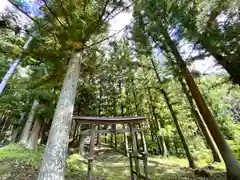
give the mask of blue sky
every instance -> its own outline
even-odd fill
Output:
[[[131,12],[127,13],[128,12],[123,12],[118,15],[110,21],[110,29],[109,34],[113,34],[123,28],[131,22],[132,16]],[[215,63],[212,57],[203,60],[199,60],[194,62],[194,63],[188,68],[197,70],[203,73],[210,73],[219,72],[219,66],[215,66]],[[189,44],[188,44],[181,47],[181,53],[185,59],[192,50],[190,46],[189,48]],[[8,0],[1,0],[0,12],[2,12],[8,7],[12,7]],[[30,9],[35,9],[30,6],[26,6],[25,4],[25,8],[28,8],[34,15],[34,13],[38,13],[40,12],[33,11]],[[122,32],[118,34],[116,38],[118,39],[125,34]],[[32,2],[37,0],[24,0],[25,2],[29,2],[30,5],[31,3]],[[23,15],[23,21],[27,22],[27,20]],[[197,52],[193,52],[192,55],[197,54]],[[187,42],[182,42],[183,44]],[[21,1],[23,0],[19,0]]]

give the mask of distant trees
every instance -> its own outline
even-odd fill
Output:
[[[83,138],[80,134],[81,130],[89,129],[87,125],[72,124],[72,115],[109,116],[121,116],[144,115],[148,119],[141,125],[144,132],[138,139],[146,137],[149,152],[165,156],[171,155],[187,157],[191,168],[195,168],[197,164],[195,152],[202,151],[207,147],[211,149],[213,161],[219,161],[223,159],[226,165],[229,179],[239,179],[239,165],[224,137],[236,141],[239,127],[236,100],[240,89],[233,87],[229,96],[227,91],[232,87],[229,83],[225,83],[220,86],[216,85],[215,81],[221,81],[222,77],[215,75],[210,76],[194,75],[188,68],[188,63],[180,52],[180,41],[185,40],[195,44],[202,56],[213,55],[220,64],[226,62],[216,58],[234,59],[227,66],[223,65],[229,72],[234,81],[237,82],[237,69],[231,69],[237,57],[235,40],[230,29],[235,27],[235,11],[217,1],[203,1],[194,4],[188,0],[177,3],[173,1],[156,1],[152,0],[133,3],[133,11],[134,23],[130,28],[131,38],[127,37],[116,40],[112,39],[102,47],[100,43],[108,38],[108,21],[121,11],[127,10],[128,4],[121,1],[79,1],[77,7],[73,1],[55,2],[42,1],[45,14],[44,18],[33,18],[35,24],[31,31],[38,31],[39,36],[34,39],[22,55],[22,61],[9,81],[0,99],[0,110],[1,140],[13,142],[22,142],[27,148],[35,149],[39,143],[47,144],[39,174],[39,180],[47,179],[63,179],[66,162],[68,146],[77,146],[83,152]],[[110,143],[115,148],[128,152],[128,133],[121,135],[115,134],[111,136]],[[1,51],[0,56],[0,74],[2,78],[9,67],[5,51]],[[226,8],[229,18],[222,25],[217,22],[216,17]],[[16,36],[6,34],[1,43],[0,49],[4,50],[9,39],[13,39]],[[198,23],[206,17],[209,21],[209,25],[203,28]],[[154,55],[156,50],[162,53],[165,59],[160,61]],[[210,3],[210,17],[204,13],[206,9],[204,3]],[[115,126],[98,126],[99,129],[118,128]],[[16,45],[22,45],[25,41],[19,40]],[[102,140],[98,135],[98,143]],[[21,66],[25,66],[23,73]],[[198,9],[202,6],[203,12]],[[218,39],[223,36],[223,40]]]

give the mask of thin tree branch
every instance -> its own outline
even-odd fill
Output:
[[[33,18],[26,12],[24,11],[17,5],[10,0],[7,1],[9,2],[22,13],[26,16],[33,22],[38,26],[39,29],[41,27],[40,23]],[[53,33],[49,33],[51,34],[55,36],[55,34]]]
[[[197,42],[196,42],[193,47],[191,51],[187,57],[187,58],[184,59],[188,59],[190,57],[194,50],[197,45]]]
[[[113,37],[118,34],[126,28],[126,26],[117,32],[113,34],[98,41],[90,45],[83,47],[84,49],[87,48],[91,47],[100,43],[111,38],[112,37]]]
[[[101,21],[101,20],[104,15],[108,4],[110,0],[107,0],[102,11],[102,12],[99,17],[99,21]]]
[[[48,5],[46,1],[47,0],[42,0],[47,8],[48,10],[60,24],[64,29],[67,29],[65,25],[64,27],[64,24],[59,20],[57,16]]]
[[[206,57],[210,56],[210,54],[205,52],[203,53],[202,53],[193,57],[189,59],[187,57],[186,62],[190,62],[198,59],[202,59]]]
[[[109,19],[106,21],[106,19],[115,11],[119,4],[114,8],[114,11],[113,10],[101,21],[100,19],[100,23],[97,24],[93,31],[89,33],[87,37],[85,38],[83,42],[86,42],[89,38],[90,40],[91,35],[102,26],[106,23],[108,22],[122,12],[131,6],[131,4],[124,8]]]
[[[67,16],[66,17],[66,13],[67,11],[65,9],[63,5],[62,0],[60,0],[60,4],[63,12],[64,17],[69,27],[71,27],[70,21],[69,20]]]
[[[120,11],[115,14],[113,15],[115,16],[113,16],[108,19],[105,18],[102,22],[103,22],[103,24],[108,22],[122,12],[129,8],[132,4],[129,5],[122,9]],[[105,20],[106,22],[104,22]],[[108,15],[108,17],[109,17],[109,16]],[[107,20],[108,21],[106,21],[106,20]]]

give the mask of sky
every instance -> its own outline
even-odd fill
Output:
[[[121,12],[123,13],[121,13],[111,20],[110,21],[110,34],[113,34],[125,27],[128,23],[129,24],[132,17],[131,13]],[[9,0],[0,0],[0,12],[6,11],[4,10],[8,7],[12,7],[12,5],[7,1]],[[124,33],[123,31],[119,33],[118,36],[122,36]],[[27,0],[30,1],[32,0]]]
[[[211,73],[224,71],[218,66],[216,66],[216,64],[212,57],[201,60],[197,60],[188,68],[200,71],[202,73]],[[110,26],[109,35],[113,34],[120,30],[130,23],[132,16],[131,12],[122,12],[110,21]],[[4,11],[6,7],[11,7],[11,4],[7,1],[9,0],[0,0],[0,13]],[[181,52],[186,52],[184,53],[185,59],[192,50],[190,46],[189,48],[189,45],[186,45],[181,47]],[[116,39],[120,39],[124,34],[124,31],[123,31],[118,34],[117,33]],[[194,55],[195,51],[191,54]]]

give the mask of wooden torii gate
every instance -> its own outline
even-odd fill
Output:
[[[81,135],[90,136],[90,151],[88,157],[88,180],[92,180],[93,163],[94,157],[94,147],[95,135],[98,134],[119,133],[129,132],[131,133],[132,143],[132,149],[129,153],[130,166],[131,178],[134,180],[136,176],[137,180],[143,179],[146,180],[150,180],[148,176],[147,157],[148,156],[146,144],[145,140],[144,135],[141,129],[138,129],[136,125],[140,124],[144,119],[145,121],[145,117],[141,116],[130,117],[118,118],[96,117],[80,116],[76,116],[72,119],[77,123],[84,124],[90,124],[91,128],[90,130],[83,131],[80,133]],[[96,126],[100,124],[105,124],[103,125],[110,124],[126,124],[130,127],[126,129],[106,130],[98,130],[97,131]],[[141,155],[139,154],[136,138],[136,133],[141,133],[141,137],[143,147],[143,151]],[[140,169],[139,160],[143,160],[144,170],[144,175],[141,174]]]

